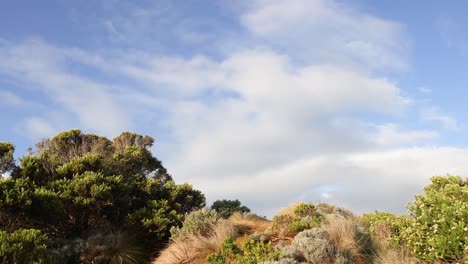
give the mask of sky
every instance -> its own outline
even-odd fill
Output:
[[[7,0],[0,3],[0,139],[15,143],[17,158],[27,153],[27,149],[43,138],[52,137],[61,131],[75,128],[112,138],[126,130],[155,137],[156,143],[152,150],[178,183],[188,182],[206,195],[208,205],[218,199],[237,199],[257,213],[270,216],[294,201],[324,202],[346,207],[358,213],[380,211],[403,213],[407,203],[429,183],[430,176],[452,174],[466,177],[468,173],[468,154],[466,102],[468,95],[468,22],[466,1],[276,0],[240,0],[70,1],[48,0],[41,1]]]

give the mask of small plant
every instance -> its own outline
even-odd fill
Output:
[[[305,230],[320,226],[320,224],[324,222],[324,216],[315,213],[315,206],[311,204],[301,203],[294,207],[293,214],[284,214],[278,215],[273,218],[273,222],[269,231],[274,234],[281,236],[293,236],[302,231]]]
[[[279,259],[280,254],[280,250],[273,247],[271,242],[266,243],[258,241],[252,240],[247,240],[243,243],[241,248],[239,248],[233,239],[229,237],[222,244],[220,252],[216,253],[210,254],[207,258],[208,263],[215,264],[223,264],[227,263],[238,264],[254,264],[259,263],[265,261],[274,261]]]
[[[196,234],[206,235],[211,229],[213,225],[217,223],[219,217],[217,212],[213,210],[201,209],[201,210],[190,212],[186,217],[183,223],[182,227],[177,227],[175,226],[170,229],[171,237],[172,240],[180,239],[189,235]]]

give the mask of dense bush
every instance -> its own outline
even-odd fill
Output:
[[[217,211],[220,216],[221,217],[226,219],[230,217],[233,213],[237,212],[244,213],[249,213],[250,209],[247,207],[241,204],[242,203],[238,200],[227,200],[223,199],[225,200],[218,200],[214,202],[213,203],[211,207],[212,210]]]
[[[424,194],[417,195],[414,202],[408,206],[410,216],[413,220],[408,228],[403,232],[403,236],[412,252],[416,256],[422,259],[432,261],[440,260],[443,261],[461,261],[465,256],[465,261],[468,261],[468,180],[463,180],[461,177],[451,176],[444,177],[438,176],[431,179],[432,183],[424,188]]]
[[[9,171],[11,177],[0,180],[0,230],[12,232],[26,228],[35,228],[47,236],[47,244],[53,245],[48,251],[55,252],[54,256],[65,255],[70,257],[59,261],[77,263],[86,250],[88,241],[99,241],[99,247],[108,251],[115,248],[112,244],[122,240],[110,239],[112,233],[120,232],[138,235],[140,245],[134,245],[142,248],[147,252],[154,252],[168,241],[171,227],[180,225],[185,214],[205,206],[205,198],[201,193],[187,184],[176,185],[158,159],[154,158],[149,149],[154,141],[151,137],[125,132],[111,141],[104,137],[82,133],[78,130],[64,131],[52,139],[46,139],[36,144],[36,151],[20,159],[19,166],[12,164],[12,144],[0,143],[0,172]],[[28,256],[26,251],[24,257]]]
[[[271,243],[272,242],[266,243],[260,241],[250,240],[244,241],[241,248],[239,248],[233,239],[229,237],[225,240],[224,240],[219,253],[213,253],[207,257],[207,261],[212,264],[223,264],[227,263],[238,264],[256,264],[265,261],[273,261],[278,259],[280,254],[280,250],[273,247]]]
[[[405,241],[403,239],[402,235],[411,223],[411,219],[404,215],[395,215],[390,213],[382,212],[376,212],[372,214],[365,214],[361,216],[359,220],[364,224],[368,225],[372,236],[387,244],[392,247],[398,247],[404,245]]]
[[[41,264],[50,263],[50,259],[48,259],[46,250],[47,248],[46,243],[47,237],[38,230],[32,229],[19,229],[14,232],[10,233],[4,231],[0,231],[0,263],[6,264],[33,263]]]

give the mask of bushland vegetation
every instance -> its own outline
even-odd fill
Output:
[[[205,196],[186,183],[176,184],[164,166],[149,150],[155,142],[151,137],[125,132],[112,140],[92,134],[85,134],[78,130],[70,130],[40,142],[16,162],[13,143],[0,142],[0,216],[0,263],[146,263],[167,264],[186,263],[237,264],[358,263],[374,263],[378,264],[403,263],[468,263],[468,179],[452,175],[432,177],[430,184],[407,205],[408,213],[400,215],[382,212],[359,215],[338,206],[322,203],[297,202],[283,209],[271,219],[256,215],[237,200],[221,200],[214,202],[210,208],[205,208]]]

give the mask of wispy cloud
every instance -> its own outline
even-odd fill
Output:
[[[455,130],[459,129],[459,125],[457,120],[453,117],[447,114],[442,112],[439,107],[431,107],[423,109],[422,108],[421,115],[421,119],[424,121],[434,121],[439,123],[446,129]]]

